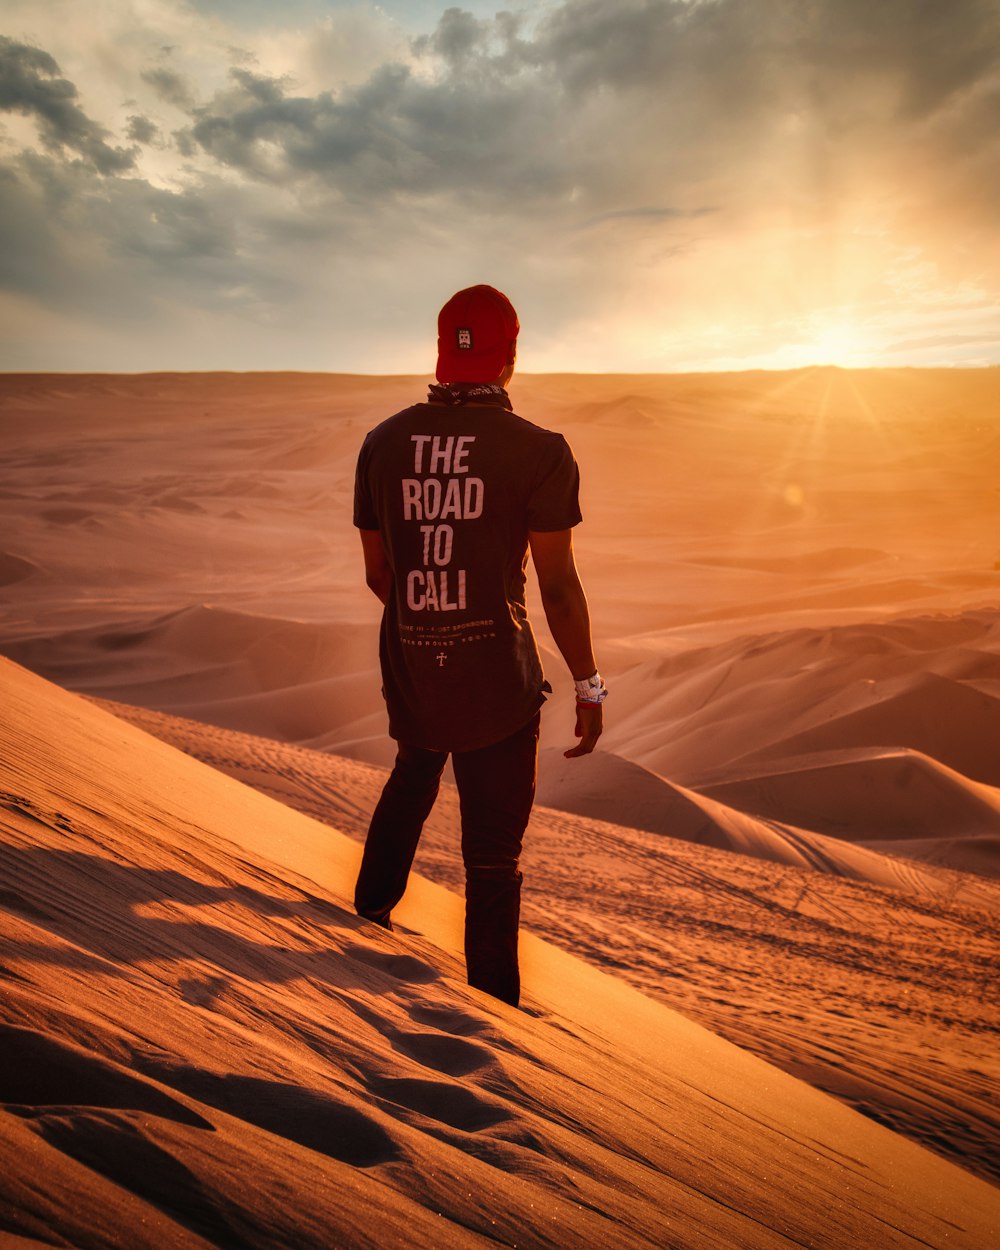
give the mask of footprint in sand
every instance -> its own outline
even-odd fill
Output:
[[[511,1110],[466,1087],[457,1084],[426,1079],[379,1077],[371,1077],[367,1083],[367,1089],[377,1098],[391,1105],[383,1109],[393,1114],[393,1107],[402,1108],[456,1129],[472,1132],[488,1128],[513,1118]]]
[[[447,1076],[458,1077],[466,1076],[483,1068],[496,1063],[495,1057],[487,1047],[438,1032],[423,1032],[400,1030],[386,1030],[386,1036],[395,1049],[423,1066]]]
[[[493,1032],[491,1023],[464,1010],[423,1003],[415,1003],[410,1006],[408,1014],[415,1023],[430,1026],[442,1032],[457,1036],[474,1036]]]
[[[338,1094],[268,1079],[244,1076],[233,1073],[219,1074],[148,1055],[136,1054],[133,1059],[144,1072],[206,1106],[210,1106],[286,1140],[362,1169],[401,1158],[400,1147],[376,1119],[360,1107]]]
[[[51,913],[38,906],[30,899],[15,890],[0,890],[0,906],[7,910],[45,922],[51,921],[53,917]]]
[[[215,1131],[210,1122],[150,1082],[155,1081],[207,1107],[213,1107],[289,1141],[357,1167],[368,1167],[400,1158],[400,1149],[388,1132],[364,1110],[326,1092],[233,1074],[218,1075],[149,1055],[132,1055],[138,1075],[106,1060],[30,1029],[0,1024],[0,1103],[7,1111],[42,1124],[44,1137],[60,1131],[57,1147],[76,1158],[81,1135],[108,1143],[136,1133],[134,1125],[111,1113],[137,1111],[193,1127]],[[143,1144],[137,1139],[131,1143],[135,1150]]]
[[[462,1037],[475,1037],[480,1039],[480,1046],[489,1046],[490,1052],[502,1051],[513,1055],[526,1056],[530,1053],[515,1042],[512,1037],[503,1035],[490,1022],[466,1010],[418,1001],[409,1005],[408,1015],[415,1024],[425,1025],[455,1039]],[[522,1007],[522,1011],[530,1015],[542,1015],[542,1011],[535,1011]],[[462,1075],[440,1067],[439,1070],[451,1075]]]
[[[424,984],[440,979],[440,973],[430,965],[412,956],[403,954],[385,953],[360,945],[347,945],[343,952],[346,956],[397,979],[413,983]]]
[[[177,987],[182,999],[188,1004],[201,1007],[210,1008],[214,1005],[217,999],[227,988],[229,983],[224,977],[211,977],[204,979],[189,978],[180,980]]]

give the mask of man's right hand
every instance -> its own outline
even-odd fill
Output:
[[[599,703],[587,704],[577,702],[576,708],[576,719],[575,734],[581,740],[576,746],[564,752],[564,758],[576,758],[593,752],[603,729],[603,705]]]

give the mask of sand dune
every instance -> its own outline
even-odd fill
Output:
[[[870,849],[908,857],[933,865],[981,875],[985,877],[995,877],[997,864],[1000,859],[1000,840],[988,834],[973,834],[965,836],[946,835],[937,837],[893,839],[887,842],[879,838],[868,839],[865,845]]]
[[[1000,885],[867,852],[857,855],[854,867],[869,868],[882,886],[831,873],[837,866],[800,853],[787,865],[777,829],[768,856],[759,860],[538,806],[526,837],[524,920],[529,929],[610,972],[871,1116],[971,1169],[994,1178],[1000,1126],[982,1070],[994,1071],[982,1039],[999,1022],[982,1001],[986,971],[996,947]],[[237,779],[357,838],[363,837],[386,773],[371,765],[122,705],[110,705],[119,715]],[[445,784],[418,851],[419,871],[458,892],[462,887],[457,793]],[[800,832],[804,852],[830,843]]]
[[[733,639],[704,648],[679,648],[674,641],[669,654],[635,664],[618,683],[627,700],[625,715],[609,728],[608,745],[654,770],[696,786],[713,783],[733,769],[746,771],[748,762],[863,746],[920,750],[974,779],[989,782],[1000,776],[990,744],[1000,732],[1000,702],[975,685],[995,672],[1000,648],[1000,611],[981,609],[947,616],[901,618],[886,622],[783,631]],[[650,651],[659,640],[645,639]]]
[[[311,740],[345,724],[353,714],[364,715],[372,704],[372,684],[378,685],[372,662],[371,629],[343,624],[333,629],[317,623],[291,621],[200,605],[149,618],[124,620],[20,641],[8,647],[10,657],[72,688],[292,741]]]
[[[917,622],[898,622],[883,631],[878,649],[874,628],[845,627],[835,661],[794,665],[788,656],[824,640],[782,635],[691,654],[633,670],[616,689],[624,714],[610,724],[609,747],[628,738],[631,755],[663,766],[674,778],[693,771],[696,789],[738,811],[706,816],[695,797],[681,798],[678,783],[609,751],[581,777],[553,748],[542,760],[540,793],[544,803],[623,824],[727,846],[802,863],[801,841],[781,840],[746,817],[750,814],[855,842],[906,839],[911,854],[946,828],[953,837],[975,838],[968,857],[956,853],[948,862],[1000,873],[987,840],[1000,822],[1000,796],[969,778],[995,775],[994,733],[1000,726],[1000,701],[961,680],[911,672],[876,684],[859,673],[913,665],[913,651],[893,645],[892,631]],[[213,723],[383,763],[392,759],[379,704],[370,630],[363,626],[327,627],[199,606],[148,620],[109,624],[9,645],[11,657],[45,672],[67,686]],[[935,651],[933,662],[981,675],[992,653],[974,654],[964,645]],[[670,692],[629,716],[629,696],[641,686]],[[745,750],[775,724],[805,726],[798,733]],[[835,870],[867,875],[848,851],[834,849]],[[963,767],[965,775],[910,747],[919,742]],[[810,763],[818,747],[833,743],[835,756]],[[830,859],[828,848],[811,856],[816,863]],[[695,767],[707,760],[712,766],[700,776]],[[550,715],[569,715],[557,702]]]
[[[999,371],[802,371],[781,375],[516,378],[515,400],[526,416],[566,432],[582,465],[585,524],[576,538],[603,668],[612,686],[604,755],[572,774],[560,757],[571,736],[572,700],[530,584],[532,610],[556,690],[544,716],[542,795],[565,810],[539,807],[527,843],[525,925],[615,978],[528,941],[535,1014],[505,1015],[462,986],[455,899],[417,882],[408,921],[424,934],[369,935],[343,910],[357,851],[325,826],[361,836],[391,752],[377,686],[377,604],[364,590],[350,509],[354,460],[364,430],[422,394],[423,379],[228,374],[0,378],[0,650],[67,687],[149,708],[130,712],[162,737],[326,823],[322,828],[174,755],[7,666],[4,809],[5,1056],[0,1209],[14,1201],[18,1238],[106,1245],[118,1226],[136,1228],[135,1245],[329,1244],[329,1227],[353,1244],[741,1245],[993,1244],[997,1221],[980,1188],[900,1140],[900,1135],[996,1180],[995,966],[998,864],[996,743],[1000,726],[1000,549],[996,537]],[[421,870],[457,888],[455,794],[446,792],[420,851]],[[684,1022],[671,1006],[894,1130],[888,1134]],[[290,1225],[285,1192],[304,1195]],[[17,1178],[53,1177],[44,1194]]]
[[[1000,836],[1000,789],[976,783],[919,752],[905,749],[886,751],[858,749],[800,757],[776,771],[765,768],[753,774],[702,789],[702,793],[762,816],[778,811],[808,827],[852,841],[864,842],[874,838],[884,842],[939,836],[943,828],[953,835]]]
[[[878,746],[901,744],[930,755],[973,779],[1000,785],[1000,761],[993,746],[1000,726],[1000,700],[979,690],[930,672],[888,683],[873,695],[872,705],[830,716],[825,722],[782,738],[762,750],[747,752],[742,761],[794,755],[837,748],[845,744]]]
[[[0,551],[0,587],[11,586],[32,576],[38,572],[38,566],[32,562],[8,552]]]
[[[739,557],[703,555],[699,557],[698,563],[709,566],[752,570],[768,573],[799,574],[833,573],[892,560],[890,554],[883,550],[870,548],[834,547],[781,556],[752,555],[748,553]]]
[[[875,813],[868,827],[859,823],[857,799],[846,812],[844,805],[824,804],[822,789],[810,790],[810,776],[805,776],[800,790],[792,786],[770,788],[771,777],[755,786],[734,784],[715,788],[718,798],[731,797],[731,805],[673,783],[605,750],[584,775],[556,749],[550,749],[541,756],[539,799],[551,807],[765,860],[886,886],[954,896],[957,885],[928,875],[914,865],[904,866],[852,843],[865,840],[864,829],[879,831],[883,843],[891,834],[895,808],[883,789],[883,803],[891,813],[881,825]],[[985,834],[1000,826],[1000,796],[980,798],[963,778],[950,774],[951,793],[938,794],[937,827]],[[840,782],[849,795],[870,795],[864,774]],[[949,820],[950,797],[964,801],[968,811]],[[925,829],[934,817],[921,800],[923,796],[907,795],[927,819]],[[983,844],[975,862],[993,865]],[[786,822],[797,807],[802,828]],[[785,821],[771,817],[769,809],[783,813]],[[824,831],[841,835],[845,826],[849,837],[824,836]],[[802,792],[808,797],[796,805],[795,798]],[[822,817],[809,825],[807,815]],[[767,801],[759,801],[760,791],[767,793]],[[968,883],[974,896],[977,892],[976,883]],[[977,788],[989,796],[988,787]]]
[[[982,1247],[995,1234],[1000,1213],[996,1190],[542,942],[526,941],[529,1012],[515,1012],[464,987],[456,954],[460,911],[448,893],[418,881],[403,921],[428,933],[388,935],[351,917],[344,904],[357,849],[332,830],[281,807],[4,662],[2,852],[5,868],[3,1031],[8,1056],[0,1128],[5,1225],[14,1236],[97,1247],[126,1227],[135,1246],[385,1246],[776,1246],[789,1244]]]

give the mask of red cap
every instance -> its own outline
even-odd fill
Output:
[[[441,309],[438,320],[438,357],[436,375],[438,382],[488,383],[499,378],[510,360],[519,329],[516,312],[507,297],[489,285],[478,285],[458,291]]]

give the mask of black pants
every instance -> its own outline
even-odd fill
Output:
[[[521,875],[518,865],[522,842],[534,800],[539,715],[508,738],[479,750],[453,753],[453,766],[460,799],[463,859],[466,873],[465,951],[469,984],[516,1006],[519,998],[518,941]],[[403,895],[424,822],[433,807],[447,754],[400,743],[395,764],[372,816],[355,894],[357,913],[390,929],[390,914]]]

